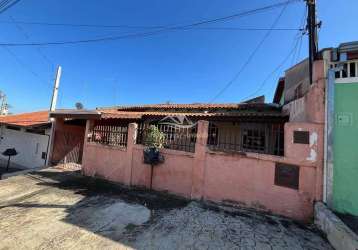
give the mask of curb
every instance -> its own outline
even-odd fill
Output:
[[[328,240],[333,247],[337,250],[358,250],[358,236],[347,226],[330,210],[326,206],[326,205],[321,202],[317,202],[315,205],[315,223],[326,235]]]

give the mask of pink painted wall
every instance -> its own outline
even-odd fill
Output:
[[[206,165],[204,198],[209,200],[222,201],[232,203],[237,203],[242,206],[250,207],[279,214],[301,220],[305,220],[311,216],[313,211],[313,204],[315,185],[315,178],[310,177],[315,175],[314,167],[300,167],[300,177],[299,190],[274,185],[275,171],[275,158],[273,155],[272,160],[261,160],[254,157],[250,157],[234,154],[222,154],[213,152],[207,154]]]
[[[83,160],[83,170],[84,174],[89,176],[100,177],[108,180],[122,183],[126,183],[126,174],[125,176],[127,165],[127,153],[126,149],[115,148],[107,146],[97,145],[93,143],[87,143],[85,150],[85,156],[86,156]]]
[[[200,121],[198,127],[198,136],[195,148],[195,153],[190,153],[165,149],[160,150],[166,159],[164,163],[154,167],[152,185],[153,189],[172,193],[195,199],[205,199],[214,201],[235,203],[268,211],[300,220],[308,220],[313,214],[313,200],[321,200],[321,183],[322,153],[321,148],[323,141],[323,131],[322,126],[318,124],[314,125],[306,123],[287,123],[285,127],[285,157],[252,153],[240,154],[231,154],[220,152],[211,152],[207,149],[206,144],[208,125],[208,121]],[[149,165],[143,163],[143,145],[134,145],[135,131],[135,124],[130,124],[127,149],[123,150],[85,143],[83,171],[85,175],[98,176],[113,181],[129,185],[149,187],[150,183],[151,169]],[[299,190],[274,185],[275,167],[276,162],[299,165],[300,169]],[[309,131],[313,142],[309,145],[292,143],[293,131],[300,129]],[[311,150],[316,150],[316,157],[312,158]]]
[[[152,185],[153,189],[160,191],[168,191],[168,192],[184,196],[190,198],[192,183],[192,169],[194,165],[194,155],[195,154],[171,150],[162,149],[161,152],[165,159],[164,163],[158,165],[153,168],[153,176]],[[133,162],[132,167],[133,171],[132,180],[132,185],[144,186],[149,187],[151,166],[143,163],[143,151],[144,147],[141,145],[136,145],[133,151]]]

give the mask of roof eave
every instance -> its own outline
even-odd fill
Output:
[[[101,117],[101,112],[97,111],[89,110],[55,110],[57,111],[50,112],[49,115],[50,118],[54,118],[73,119],[86,119],[84,120],[91,119],[100,119]]]

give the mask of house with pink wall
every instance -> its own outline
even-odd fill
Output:
[[[90,111],[55,111],[50,115],[62,126],[72,120],[86,120],[86,126],[83,137],[82,171],[84,175],[100,178],[130,186],[138,186],[180,195],[189,199],[206,200],[251,208],[285,216],[298,220],[307,221],[312,218],[314,202],[322,199],[323,138],[324,120],[324,93],[323,62],[319,60],[314,63],[313,83],[293,91],[293,97],[285,103],[267,104],[260,99],[244,103],[224,104],[168,104],[123,106],[97,109]],[[143,152],[145,148],[146,134],[150,125],[155,125],[165,136],[164,148],[159,149],[164,161],[153,167],[144,163]],[[305,61],[285,72],[285,82],[302,80],[295,70],[305,69]],[[290,94],[286,89],[280,93]]]

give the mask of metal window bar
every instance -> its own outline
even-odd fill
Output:
[[[341,70],[336,71],[335,74],[335,78],[337,79],[348,78],[352,77],[350,78],[358,77],[358,61],[356,60],[349,60],[344,62],[338,63],[334,63],[330,64],[330,67],[331,69],[336,68],[339,66],[343,67],[341,69]]]
[[[164,143],[163,147],[166,148],[181,151],[191,152],[195,152],[195,148],[197,128],[196,126],[190,127],[182,127],[174,125],[166,124],[155,124],[158,128],[164,135]],[[137,139],[136,143],[145,145],[147,143],[146,139],[149,131],[149,126],[154,124],[143,123],[138,124]]]
[[[211,122],[209,124],[208,138],[207,145],[211,150],[222,151],[251,152],[283,156],[284,154],[284,129],[283,124],[279,123],[240,123],[238,128],[233,126],[229,129],[225,129],[221,126],[218,126]]]
[[[125,147],[127,146],[128,130],[128,126],[126,125],[103,125],[99,124],[94,126],[92,130],[90,132],[89,142],[99,143],[100,144],[114,146]]]

